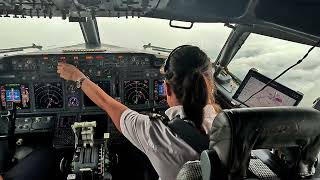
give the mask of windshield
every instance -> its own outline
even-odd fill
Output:
[[[143,45],[149,44],[171,49],[183,44],[189,44],[196,45],[204,49],[214,61],[227,38],[230,32],[230,29],[225,27],[220,23],[210,23],[212,24],[200,23],[194,24],[193,28],[189,30],[173,28],[170,27],[168,20],[145,18],[97,18],[100,34],[101,42],[107,44],[136,49],[143,49]],[[46,49],[74,45],[79,44],[84,42],[80,27],[78,23],[72,22],[58,18],[49,19],[41,18],[28,18],[24,19],[20,18],[0,18],[1,31],[0,38],[1,39],[0,48],[7,48],[21,46],[29,46],[33,44],[41,45]]]
[[[121,19],[113,18],[98,18],[98,22],[100,30],[101,41],[110,44],[137,49],[142,49],[142,46],[150,43],[154,46],[158,46],[166,48],[172,49],[183,44],[190,44],[198,46],[204,50],[212,59],[214,61],[219,53],[225,42],[231,30],[223,25],[222,23],[198,23],[194,24],[193,28],[189,30],[173,28],[169,26],[169,21],[165,20],[148,18],[139,18],[129,19],[119,18]]]
[[[242,80],[251,68],[255,68],[261,73],[271,78],[274,78],[287,68],[295,63],[304,56],[310,47],[306,45],[291,42],[255,34],[251,34],[228,67],[229,71]],[[277,81],[296,91],[301,91],[304,95],[304,97],[299,106],[311,107],[314,101],[320,96],[318,88],[320,87],[320,78],[319,80],[320,72],[320,52],[319,48],[315,48],[304,61],[303,63],[297,66],[285,74],[279,79]]]
[[[75,44],[84,43],[81,31],[79,27],[78,23],[71,23],[66,20],[62,20],[61,18],[55,18],[51,19],[39,18],[33,18],[0,18],[1,33],[0,34],[0,49],[17,47],[22,46],[29,46],[33,43],[43,46],[44,49],[54,48],[62,46],[75,45]]]

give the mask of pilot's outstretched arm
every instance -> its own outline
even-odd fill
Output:
[[[66,80],[76,81],[82,78],[86,78],[85,79],[82,83],[81,88],[83,91],[91,100],[108,114],[119,131],[121,132],[120,125],[120,118],[123,112],[129,108],[127,107],[116,100],[114,99],[106,93],[97,85],[91,81],[78,69],[74,66],[69,64],[63,63],[58,63],[57,73],[60,74],[60,77]]]

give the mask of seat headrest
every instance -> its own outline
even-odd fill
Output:
[[[310,108],[284,107],[270,107],[268,108],[249,108],[225,110],[218,114],[213,122],[211,131],[210,132],[210,143],[209,148],[216,152],[224,168],[228,169],[232,176],[246,176],[246,173],[250,158],[251,149],[264,149],[280,147],[302,147],[303,149],[301,162],[302,161],[306,164],[314,163],[315,159],[319,152],[320,148],[320,112]]]

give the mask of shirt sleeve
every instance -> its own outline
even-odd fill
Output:
[[[147,153],[148,147],[148,142],[147,142],[149,138],[148,132],[150,129],[150,121],[148,116],[139,113],[130,109],[126,109],[122,114],[120,120],[120,128],[123,135],[134,145],[143,152]]]
[[[130,142],[147,155],[153,166],[159,175],[161,179],[167,180],[176,179],[176,176],[181,167],[186,161],[191,160],[195,160],[199,158],[199,154],[195,151],[187,144],[182,140],[174,135],[161,121],[154,120],[150,120],[149,116],[141,114],[133,110],[127,109],[122,114],[120,120],[120,128],[123,134]]]
[[[120,120],[120,128],[123,135],[134,145],[143,152],[148,155],[154,152],[161,153],[178,153],[177,150],[180,149],[179,146],[180,142],[172,133],[162,122],[154,120],[149,120],[149,116],[141,114],[133,110],[127,109],[122,114]]]

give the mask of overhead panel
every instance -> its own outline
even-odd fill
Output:
[[[59,17],[66,18],[71,16],[73,17],[86,16],[93,15],[97,17],[113,17],[130,16],[137,17],[144,16],[145,14],[154,10],[157,8],[165,7],[168,1],[168,0],[161,1],[157,0],[31,0],[0,0],[0,17],[14,17],[18,18],[33,17],[42,17],[46,18]]]

